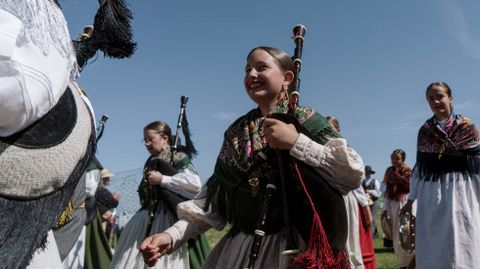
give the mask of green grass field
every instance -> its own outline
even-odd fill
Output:
[[[379,238],[375,238],[373,241],[374,245],[376,261],[377,268],[380,269],[390,269],[399,268],[397,264],[396,258],[393,252],[393,248],[384,248],[383,245],[383,241],[381,227],[379,219],[377,222],[377,228],[379,231]]]
[[[380,222],[380,218],[379,214],[376,218],[377,228],[379,231],[379,238],[374,239],[374,244],[375,252],[377,267],[379,269],[394,269],[399,268],[397,264],[395,256],[393,252],[393,248],[383,248],[383,240],[381,237],[382,234]],[[212,229],[206,233],[208,239],[210,244],[213,248],[216,244],[221,239],[228,229],[225,229],[221,231],[217,231]]]

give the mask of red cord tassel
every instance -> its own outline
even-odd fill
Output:
[[[350,268],[349,262],[346,254],[344,250],[334,253],[330,246],[319,216],[316,210],[312,200],[307,190],[302,178],[296,162],[293,159],[294,166],[299,180],[313,210],[313,220],[311,228],[311,232],[307,247],[305,251],[294,259],[291,265],[292,268],[321,269],[346,269]]]

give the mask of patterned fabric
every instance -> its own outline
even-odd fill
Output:
[[[386,197],[391,200],[398,201],[405,195],[409,193],[409,185],[411,173],[412,171],[410,167],[405,165],[398,169],[393,166],[388,167],[385,174],[384,180],[387,186],[386,191]]]
[[[76,62],[76,58],[66,21],[62,12],[58,5],[52,1],[38,0],[24,0],[20,1],[12,0],[2,0],[0,3],[0,8],[5,10],[11,13],[20,19],[23,23],[20,38],[17,42],[21,45],[25,43],[34,43],[45,55],[49,55],[51,48],[56,49],[58,53],[68,60],[70,67],[72,81],[76,78],[79,72]]]
[[[476,172],[480,171],[480,138],[479,131],[471,120],[461,115],[451,115],[447,120],[446,124],[441,128],[438,121],[435,117],[430,118],[419,130],[417,146],[417,165],[423,180],[436,180],[441,173],[456,171],[463,171]]]
[[[94,132],[92,125],[92,119],[87,108],[76,90],[67,89],[61,99],[51,111],[52,112],[25,130],[7,138],[0,138],[0,211],[3,215],[0,219],[0,256],[1,266],[5,268],[25,268],[31,259],[35,250],[45,247],[47,235],[68,203],[82,175],[95,151]],[[70,110],[76,116],[71,119],[76,122],[74,128],[66,132],[67,136],[58,136],[61,132],[56,128],[51,128],[61,121],[61,114],[65,115]],[[40,144],[36,138],[41,136],[56,137],[64,138],[47,144],[43,140]],[[68,153],[68,158],[58,158]],[[14,138],[13,144],[7,140]],[[32,147],[23,145],[34,145]]]
[[[266,146],[265,140],[262,136],[263,130],[262,124],[265,117],[262,116],[259,109],[254,109],[233,123],[228,129],[225,134],[225,140],[220,152],[219,158],[227,164],[243,171],[247,171],[255,155]],[[298,121],[302,124],[316,112],[312,108],[300,107],[296,112]],[[288,112],[288,101],[283,101],[273,108],[271,112],[272,114],[276,113],[285,114]]]
[[[139,185],[138,190],[140,202],[143,208],[148,207],[149,203],[149,198],[148,181],[145,177],[145,172]],[[180,151],[174,152],[173,163],[173,169],[179,170],[184,168],[191,164],[191,161],[187,154]],[[169,164],[170,164],[172,153],[170,146],[166,145],[165,149],[158,155],[151,155],[147,160],[144,166],[144,170],[151,166],[148,164],[155,159],[159,159],[164,161]]]
[[[186,153],[182,151],[175,151],[174,153],[173,162],[173,166],[177,169],[181,169],[185,167],[189,162],[190,164],[190,160]],[[172,154],[172,151],[170,145],[166,144],[165,149],[157,156],[161,159],[170,163]]]
[[[266,181],[260,178],[260,186],[258,192],[254,194],[246,179],[250,176],[246,173],[259,151],[267,146],[262,136],[263,129],[261,125],[264,118],[257,107],[235,121],[225,132],[224,140],[215,168],[214,175],[208,179],[207,186],[206,209],[211,204],[214,212],[218,212],[220,216],[232,225],[232,234],[241,231],[248,234],[253,234],[263,204]],[[331,138],[338,137],[338,133],[333,130],[325,119],[312,109],[300,106],[296,112],[299,123],[308,130],[317,143],[324,144]],[[277,232],[282,226],[280,206],[276,206],[269,214],[270,223],[266,224],[267,233]],[[287,102],[280,102],[276,107],[272,109],[272,113],[284,113],[288,111]],[[281,205],[281,197],[274,197],[270,204]]]
[[[450,154],[457,155],[459,150],[463,150],[474,147],[479,145],[480,141],[479,131],[478,130],[471,120],[461,115],[451,115],[447,120],[446,124],[442,129],[440,126],[437,119],[433,117],[426,121],[419,131],[417,148],[421,152],[443,154],[449,155]]]

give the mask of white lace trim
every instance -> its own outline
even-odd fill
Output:
[[[76,61],[76,56],[68,30],[67,23],[60,8],[51,0],[0,0],[0,9],[6,10],[19,18],[23,24],[17,44],[19,47],[24,43],[32,43],[39,47],[45,55],[48,55],[53,45],[61,55],[68,60],[71,67],[71,80],[75,79],[79,73]]]

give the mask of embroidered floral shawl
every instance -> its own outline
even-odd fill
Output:
[[[214,211],[220,213],[218,214],[234,227],[246,233],[253,233],[258,219],[263,202],[264,195],[262,189],[254,196],[247,182],[248,177],[247,172],[257,153],[267,146],[261,134],[263,132],[261,124],[264,118],[258,108],[252,110],[235,121],[227,130],[224,135],[224,141],[217,160],[213,176],[210,177],[206,185],[207,189],[207,199],[206,208],[211,204]],[[330,126],[326,120],[312,109],[305,107],[299,107],[296,113],[299,121],[312,135],[314,140],[319,143],[324,144],[328,141],[328,138],[337,137],[339,136]],[[272,113],[286,113],[288,109],[286,102],[280,102],[272,111]],[[283,221],[279,221],[280,225]]]
[[[477,173],[480,171],[480,138],[479,131],[471,120],[461,115],[452,114],[447,120],[446,124],[442,128],[439,124],[437,119],[433,117],[426,121],[419,131],[417,145],[417,166],[425,180],[429,180],[433,177],[437,177],[441,173],[456,171],[465,172],[465,171]]]
[[[387,186],[386,191],[386,197],[391,200],[398,201],[405,195],[409,193],[409,185],[411,173],[412,171],[410,167],[404,164],[401,168],[397,168],[391,165],[386,171],[385,175],[384,180]]]

